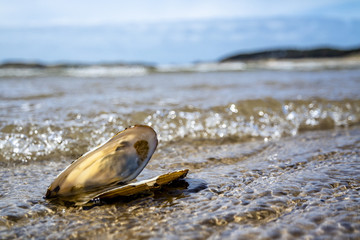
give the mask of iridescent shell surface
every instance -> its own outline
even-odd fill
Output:
[[[57,198],[77,202],[86,202],[103,192],[111,190],[136,178],[147,164],[155,150],[158,142],[156,133],[151,127],[142,125],[138,125],[130,127],[119,133],[102,145],[90,151],[75,161],[62,172],[57,177],[49,187],[46,193],[46,198]]]

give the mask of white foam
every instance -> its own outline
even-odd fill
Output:
[[[129,76],[142,76],[147,74],[148,72],[147,68],[142,66],[118,66],[114,67],[96,66],[90,66],[92,67],[74,68],[70,68],[66,69],[66,75],[74,77],[108,77]]]

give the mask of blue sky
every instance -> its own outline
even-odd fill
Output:
[[[187,63],[195,61],[216,61],[222,56],[237,52],[243,52],[282,47],[310,48],[320,46],[351,47],[360,46],[360,0],[354,0],[246,0],[199,0],[195,1],[183,0],[166,1],[160,0],[149,1],[145,0],[126,1],[106,0],[99,1],[91,0],[64,1],[56,0],[11,0],[0,0],[0,62],[8,61],[79,62],[102,62],[110,61],[168,63]]]

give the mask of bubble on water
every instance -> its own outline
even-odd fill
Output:
[[[169,110],[168,117],[170,119],[175,119],[176,117],[176,112],[172,110],[170,112]]]
[[[235,104],[231,104],[229,109],[231,109],[229,110],[233,113],[238,113],[238,109],[237,109]]]
[[[286,117],[286,119],[290,121],[295,120],[296,114],[296,113],[292,111],[292,112],[289,113]]]

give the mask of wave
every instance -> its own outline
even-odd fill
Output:
[[[96,65],[92,66],[87,66],[75,67],[69,66],[36,68],[32,67],[24,67],[18,68],[14,67],[0,68],[0,78],[19,78],[42,77],[58,76],[63,77],[77,77],[88,78],[111,77],[117,77],[122,76],[126,77],[133,76],[142,76],[148,74],[151,68],[144,66],[109,66]]]
[[[219,62],[199,63],[180,65],[159,65],[155,66],[136,64],[115,64],[81,65],[73,65],[69,64],[59,65],[17,64],[7,64],[0,66],[0,78],[20,78],[49,77],[56,76],[63,77],[86,78],[103,78],[126,77],[131,77],[142,76],[157,73],[196,72],[217,72],[240,71],[269,70],[304,71],[336,70],[343,69],[360,69],[360,57],[349,57],[347,58],[311,59],[302,59],[288,60],[290,59],[278,60],[272,59],[266,60],[227,62]]]
[[[354,100],[348,99],[336,101],[323,99],[303,100],[287,100],[281,101],[270,98],[254,100],[244,100],[229,104],[203,109],[190,106],[181,108],[154,111],[150,110],[137,112],[125,115],[120,115],[113,112],[104,112],[80,116],[76,113],[69,113],[64,120],[53,120],[34,122],[18,121],[1,123],[0,139],[0,164],[7,164],[19,162],[54,159],[71,158],[75,159],[85,152],[103,142],[126,127],[136,124],[145,124],[153,127],[158,134],[160,142],[159,147],[176,142],[210,141],[215,143],[257,140],[270,141],[284,137],[296,135],[302,131],[330,129],[355,125],[360,123],[360,100]]]

